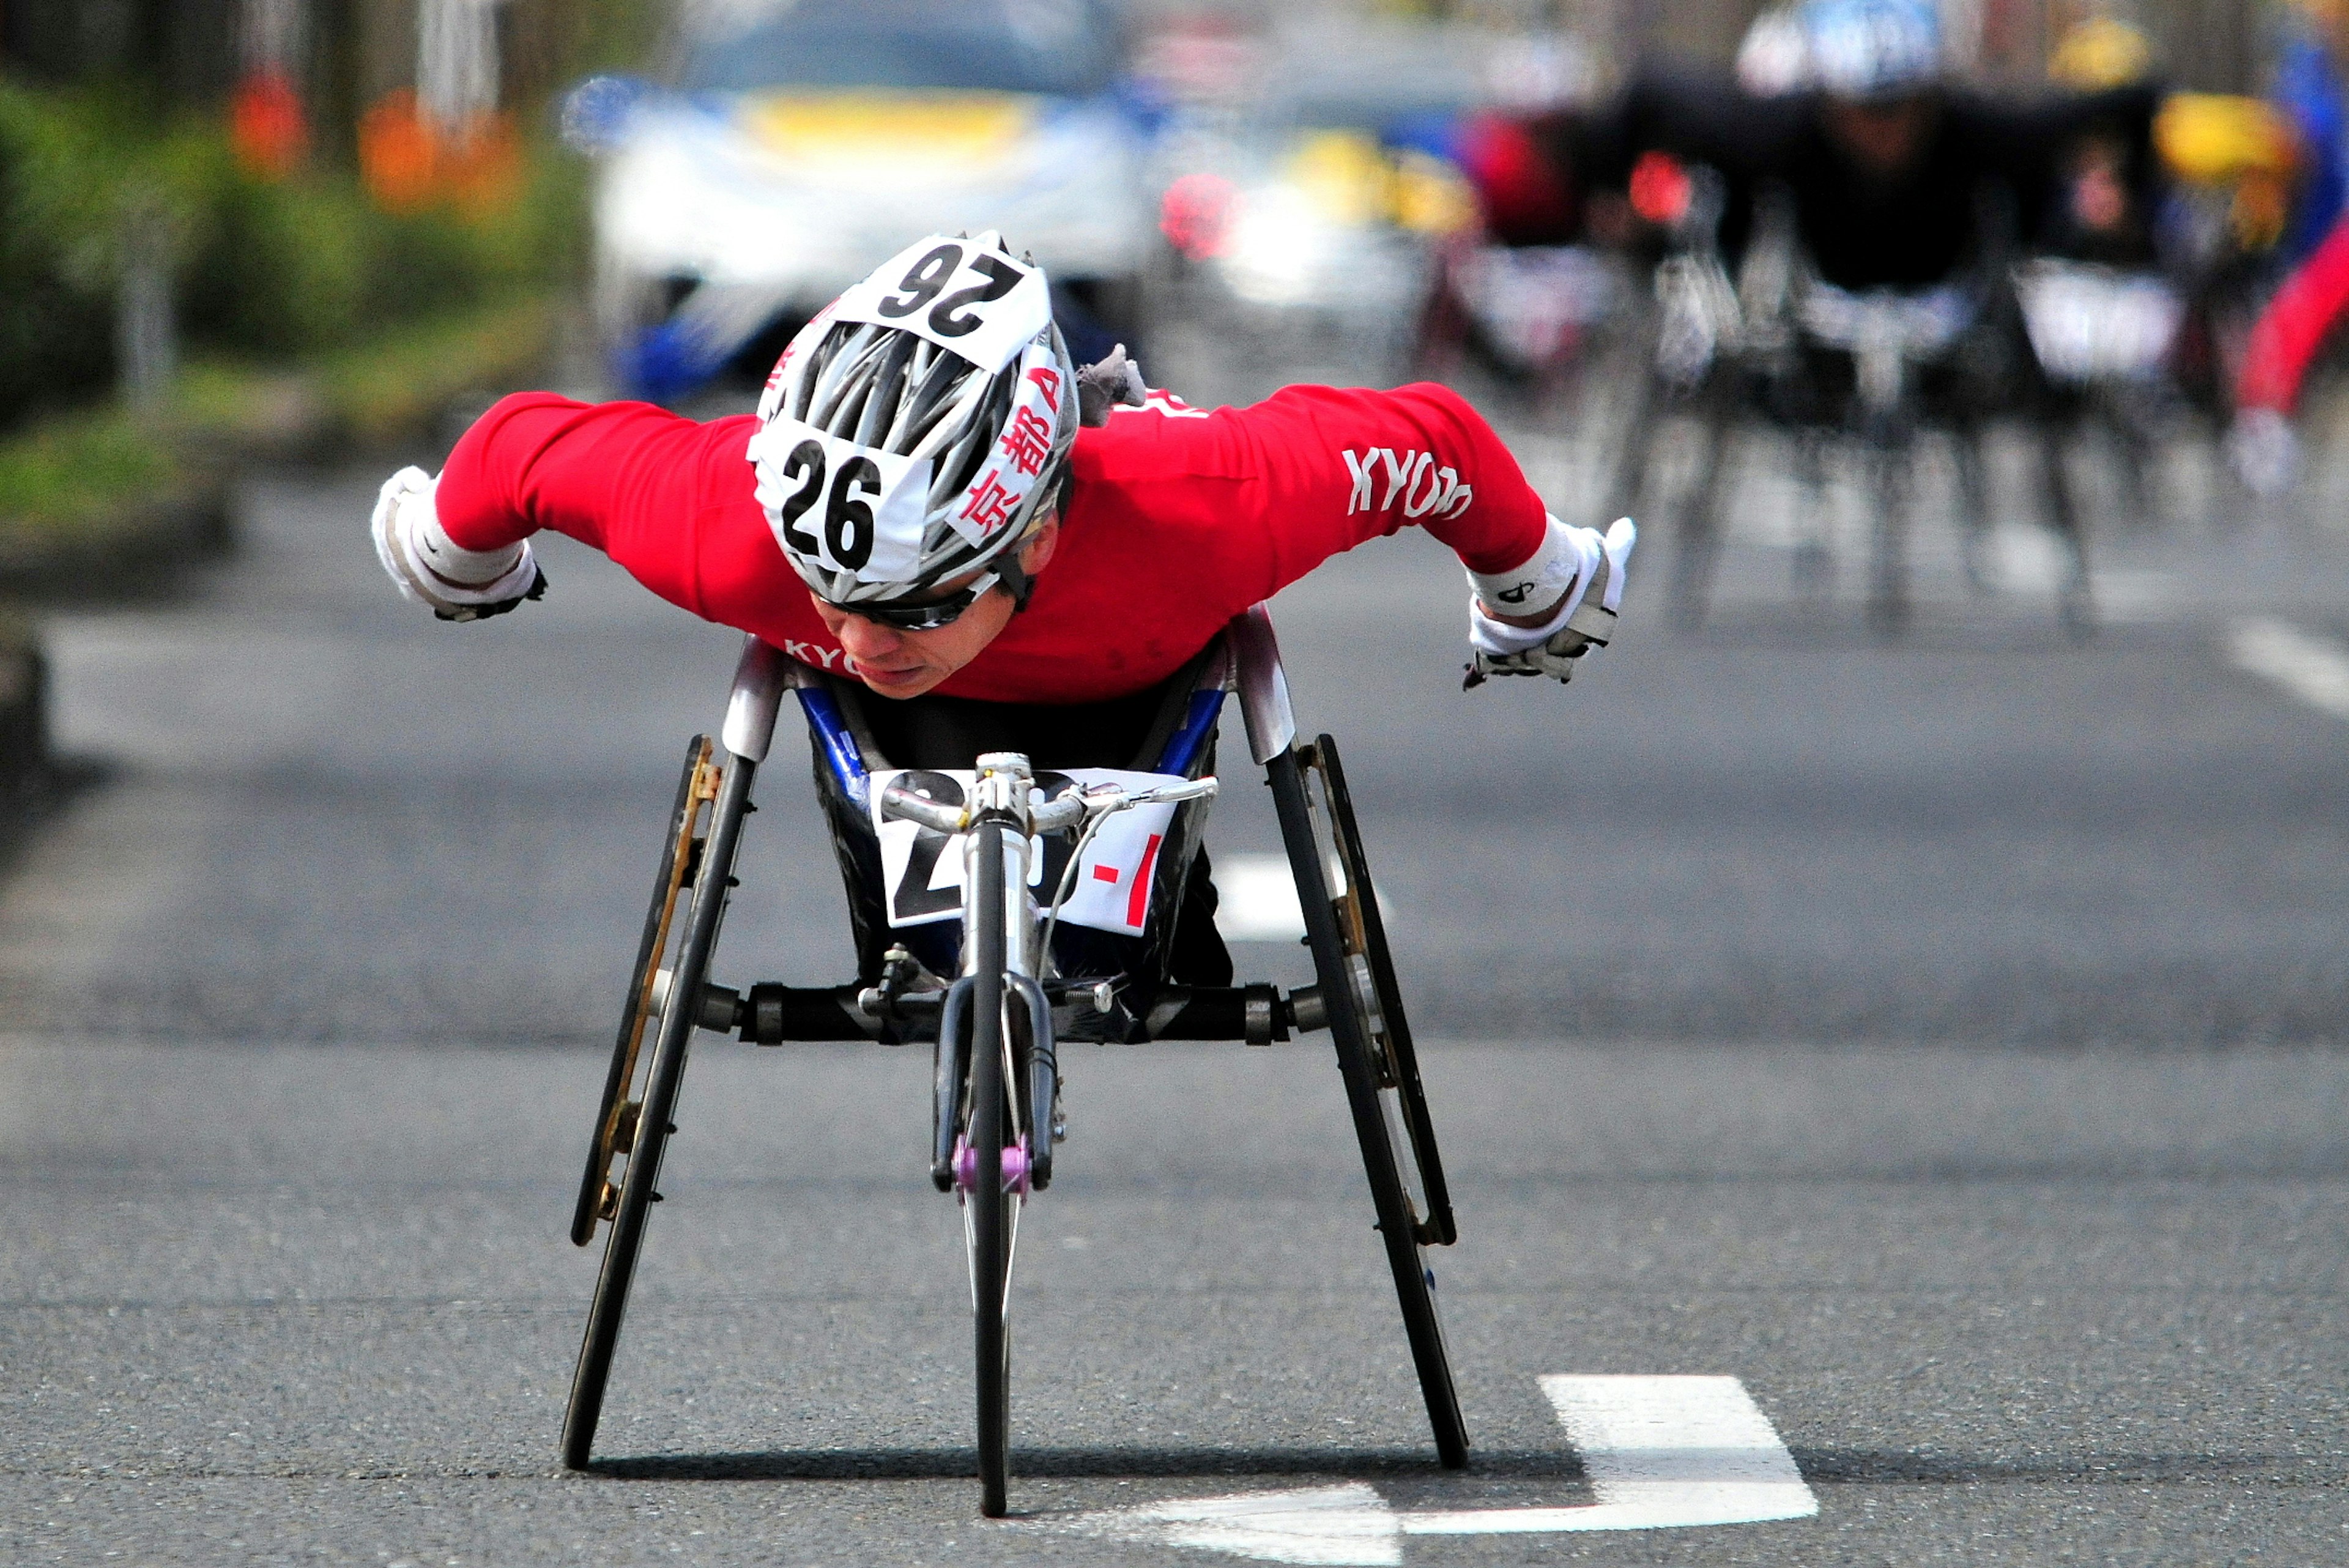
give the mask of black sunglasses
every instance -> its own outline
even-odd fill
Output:
[[[998,577],[991,572],[972,583],[941,598],[916,602],[898,601],[866,602],[849,604],[834,603],[833,607],[843,613],[901,631],[916,632],[934,630],[952,624],[997,584]]]

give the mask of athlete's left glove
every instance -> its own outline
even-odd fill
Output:
[[[1637,529],[1630,518],[1619,519],[1603,537],[1594,529],[1568,526],[1552,516],[1542,550],[1514,573],[1490,576],[1471,573],[1470,636],[1472,654],[1462,687],[1470,690],[1495,676],[1548,676],[1563,683],[1571,679],[1577,661],[1594,646],[1605,646],[1612,636]],[[1541,603],[1563,585],[1567,590],[1550,618],[1538,627],[1518,627],[1486,614],[1485,603]]]
[[[438,480],[409,466],[384,483],[373,515],[371,531],[378,556],[404,599],[430,607],[442,621],[471,622],[506,613],[524,600],[542,598],[547,584],[526,540],[492,552],[469,552],[456,545],[440,527],[433,501]]]

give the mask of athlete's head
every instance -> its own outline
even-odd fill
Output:
[[[1871,174],[1885,179],[1905,172],[1919,156],[1932,121],[1942,69],[1940,30],[1937,13],[1929,0],[1806,0],[1800,12],[1807,51],[1807,81],[1820,92],[1825,126],[1843,151]]]
[[[793,337],[768,381],[751,448],[759,498],[780,544],[868,686],[893,696],[918,696],[968,663],[1006,625],[1054,548],[1060,496],[1080,416],[1077,375],[1052,317],[1046,276],[990,232],[973,238],[933,237],[912,245],[831,304]]]

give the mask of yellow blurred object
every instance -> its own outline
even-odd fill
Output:
[[[2220,185],[2259,175],[2277,183],[2287,178],[2297,161],[2296,146],[2287,119],[2262,99],[2232,95],[2178,93],[2167,98],[2153,124],[2154,142],[2167,167],[2179,179],[2200,185]]]
[[[1447,233],[1468,226],[1475,220],[1475,201],[1459,173],[1446,161],[1413,150],[1392,157],[1372,136],[1351,130],[1322,130],[1305,135],[1288,157],[1285,172],[1288,179],[1326,219],[1352,227],[1391,222],[1422,233]]]
[[[2091,91],[2124,86],[2142,80],[2150,73],[2153,54],[2146,36],[2137,28],[2110,15],[2095,15],[2071,27],[2051,52],[2048,69],[2052,79],[2078,90]]]
[[[769,152],[797,162],[882,160],[935,165],[943,161],[993,162],[1016,148],[1033,124],[1034,100],[1009,93],[897,92],[861,89],[854,92],[777,94],[753,100],[741,111],[745,126]]]
[[[1477,221],[1478,210],[1475,196],[1457,169],[1447,161],[1423,152],[1408,151],[1400,158],[1393,183],[1394,219],[1403,227],[1424,234],[1444,235],[1464,230]]]
[[[1327,219],[1350,225],[1364,225],[1387,218],[1392,206],[1388,187],[1392,169],[1374,138],[1356,131],[1325,130],[1304,135],[1288,160],[1287,177]]]

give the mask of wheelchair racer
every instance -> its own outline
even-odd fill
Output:
[[[1577,658],[1609,639],[1637,531],[1627,519],[1602,535],[1551,518],[1497,435],[1462,398],[1434,384],[1382,391],[1295,387],[1251,407],[1203,411],[1146,387],[1123,351],[1079,370],[1052,320],[1045,275],[990,235],[922,240],[825,307],[784,350],[754,414],[700,423],[643,403],[587,404],[541,392],[507,397],[464,433],[438,478],[405,469],[384,485],[371,521],[378,556],[402,594],[450,621],[498,615],[544,592],[530,536],[548,528],[601,550],[658,595],[892,701],[862,705],[901,766],[966,768],[979,750],[1023,750],[1049,767],[1126,766],[1135,723],[1237,615],[1341,551],[1416,523],[1456,552],[1470,580],[1468,686],[1494,675],[1570,677]],[[1193,984],[1228,984],[1232,965],[1212,921],[1216,897],[1202,854],[1167,940],[1173,976]],[[851,877],[852,919],[868,982],[881,957],[880,922],[862,877]]]

